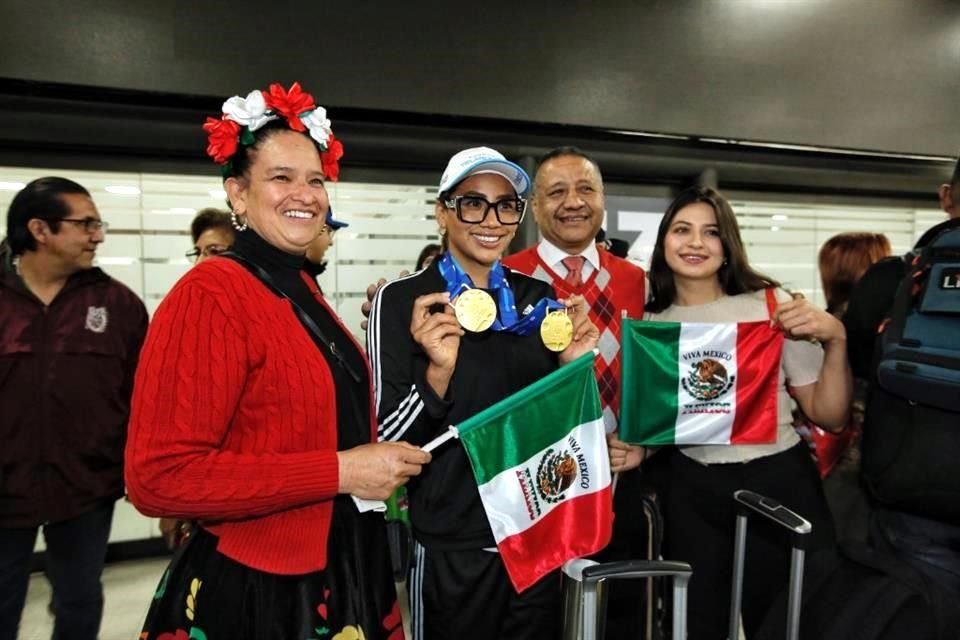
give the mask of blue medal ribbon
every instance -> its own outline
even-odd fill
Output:
[[[497,307],[497,317],[490,329],[495,331],[512,333],[524,336],[534,333],[539,327],[548,312],[560,309],[564,309],[564,305],[550,298],[541,298],[529,313],[521,317],[516,307],[515,296],[507,280],[503,266],[499,260],[492,266],[489,276],[489,291],[493,293]],[[452,300],[466,289],[475,288],[469,276],[460,266],[449,251],[443,254],[438,263],[439,270],[445,281],[447,290]]]

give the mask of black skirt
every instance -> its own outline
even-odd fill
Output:
[[[335,501],[328,546],[328,565],[323,571],[293,576],[272,574],[250,568],[226,557],[216,550],[218,539],[200,527],[176,553],[160,581],[140,636],[141,640],[356,640],[402,640],[403,634],[389,560],[383,515],[378,513],[359,514],[348,496],[338,496]]]

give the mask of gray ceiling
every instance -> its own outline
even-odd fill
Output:
[[[212,96],[240,94],[272,81],[300,79],[323,105],[500,118],[687,135],[946,156],[960,152],[960,2],[944,0],[668,0],[657,2],[577,2],[562,0],[541,4],[491,0],[484,3],[256,0],[223,2],[87,0],[22,2],[5,0],[0,28],[0,77],[114,88]]]

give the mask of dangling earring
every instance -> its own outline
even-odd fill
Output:
[[[244,218],[242,221],[236,211],[231,211],[231,223],[234,228],[239,232],[245,231],[248,227],[247,221]]]

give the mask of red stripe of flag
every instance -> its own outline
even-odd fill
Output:
[[[508,574],[516,590],[521,592],[534,584],[545,575],[560,567],[568,560],[592,554],[602,549],[609,543],[612,533],[612,491],[609,483],[604,489],[568,500],[556,507],[540,520],[520,533],[507,537],[497,545]]]
[[[778,392],[780,361],[784,337],[781,332],[769,326],[767,322],[738,323],[737,352],[736,409],[730,443],[735,444],[749,443],[754,444],[775,442],[777,433]]]

